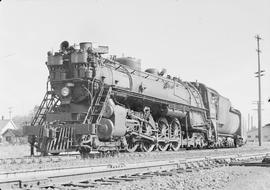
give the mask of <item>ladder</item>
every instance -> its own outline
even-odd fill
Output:
[[[96,103],[91,104],[89,108],[86,116],[83,123],[85,124],[87,122],[88,124],[93,123],[99,123],[102,117],[106,107],[107,102],[110,97],[112,89],[111,85],[109,88],[105,88],[104,85],[101,85],[101,88],[94,102]]]
[[[189,94],[193,96],[195,101],[198,106],[201,105],[199,106],[203,106],[203,103],[201,99],[200,93],[196,88],[194,85],[189,82],[185,82],[185,83],[188,87],[187,90],[191,93]]]
[[[36,113],[31,123],[31,126],[40,125],[42,125],[44,122],[46,118],[46,114],[50,111],[56,106],[59,101],[59,100],[52,91],[47,91]]]

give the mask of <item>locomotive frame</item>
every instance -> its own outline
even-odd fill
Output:
[[[104,46],[95,49],[91,43],[81,43],[79,51],[65,41],[61,45],[61,50],[54,55],[49,51],[47,64],[50,74],[47,84],[47,91],[41,104],[30,126],[24,126],[24,134],[28,135],[31,148],[31,154],[34,154],[34,147],[44,155],[77,150],[84,154],[93,151],[124,151],[133,152],[138,150],[148,152],[155,150],[164,151],[168,150],[177,151],[181,148],[228,147],[235,147],[242,145],[241,128],[241,113],[232,107],[230,101],[220,95],[214,90],[207,87],[203,83],[183,81],[176,77],[164,76],[165,71],[158,72],[154,69],[149,69],[144,72],[140,70],[140,62],[132,58],[118,58],[112,57],[108,60],[101,55],[108,53],[108,48]]]

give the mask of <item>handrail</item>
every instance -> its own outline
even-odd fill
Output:
[[[154,80],[158,80],[160,79],[166,82],[168,82],[172,83],[176,82],[183,85],[184,82],[174,81],[176,80],[166,78],[161,76],[146,72],[133,69],[128,66],[125,65],[125,66],[119,63],[120,62],[113,61],[109,59],[101,57],[104,61],[103,63],[108,63],[107,65],[112,67],[116,70],[117,70],[121,67],[125,69],[131,74],[135,74],[137,72],[139,76],[141,76],[140,74],[146,75],[142,77],[148,77],[150,76],[154,78]],[[131,70],[133,71],[130,71]]]

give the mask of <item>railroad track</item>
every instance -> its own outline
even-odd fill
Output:
[[[65,154],[53,156],[31,156],[4,158],[0,159],[0,166],[9,164],[8,165],[24,164],[43,163],[55,163],[65,161],[70,161],[75,160],[82,159],[81,155],[77,153],[73,153],[69,154]],[[240,149],[227,148],[222,149],[213,149],[195,150],[197,149],[189,150],[183,150],[176,152],[158,152],[160,151],[154,152],[145,152],[125,153],[121,153],[115,154],[118,156],[125,157],[137,157],[146,156],[144,157],[157,155],[159,156],[165,154],[171,155],[175,155],[179,154],[180,155],[184,153],[194,153],[198,151],[201,153],[212,152],[210,151],[223,152],[235,150],[241,152],[239,153],[244,153],[248,151],[245,149],[238,150]],[[112,157],[113,156],[107,155],[102,155],[97,152],[93,152],[95,153],[90,154],[88,158],[89,159]],[[255,150],[256,152],[259,151],[266,151],[263,149],[259,150]]]
[[[116,183],[120,183],[124,181],[130,181],[147,178],[159,175],[172,175],[175,173],[191,172],[203,169],[210,169],[214,167],[220,167],[235,162],[251,160],[255,161],[263,158],[268,152],[263,153],[249,154],[220,156],[188,158],[184,158],[169,160],[164,160],[135,163],[126,164],[126,163],[105,164],[88,167],[78,167],[32,171],[0,173],[0,188],[5,189],[32,189],[36,188],[41,189],[68,189],[73,188],[75,189],[92,188],[105,185],[111,185]]]

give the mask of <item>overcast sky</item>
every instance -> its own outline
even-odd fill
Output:
[[[254,102],[258,99],[257,82],[254,73],[257,69],[257,60],[255,35],[259,34],[264,38],[261,42],[262,56],[262,68],[266,70],[266,74],[262,79],[263,124],[270,122],[270,104],[266,101],[270,96],[270,0],[155,0],[151,1],[139,0],[130,1],[126,0],[76,0],[1,0],[0,5],[0,67],[0,115],[8,116],[8,107],[12,107],[13,115],[27,115],[34,105],[39,105],[44,95],[48,73],[45,63],[47,51],[59,49],[59,45],[63,40],[67,40],[72,44],[84,41],[90,41],[109,46],[111,54],[133,56],[141,59],[143,69],[151,67],[159,69],[166,68],[168,73],[174,76],[180,76],[182,80],[193,81],[197,80],[216,90],[222,95],[230,99],[234,107],[240,109],[246,119],[249,112],[253,117],[256,125],[257,116]]]

